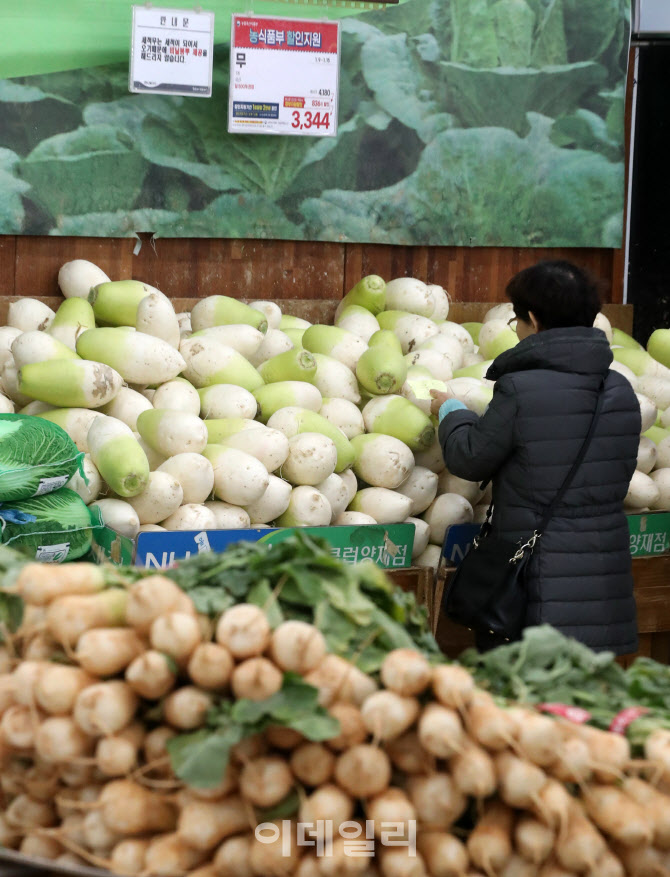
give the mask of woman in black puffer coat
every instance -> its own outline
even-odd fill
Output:
[[[569,262],[542,262],[515,275],[505,290],[514,307],[520,343],[494,360],[486,376],[496,381],[492,400],[483,417],[457,407],[443,394],[434,393],[433,411],[440,411],[439,437],[448,470],[458,477],[474,481],[493,481],[493,533],[514,542],[527,541],[539,524],[542,511],[555,496],[577,456],[590,424],[604,376],[604,403],[586,458],[535,548],[526,577],[528,593],[527,626],[547,623],[594,649],[626,654],[637,650],[637,630],[628,527],[622,506],[636,463],[641,423],[640,408],[628,379],[608,368],[613,359],[606,336],[592,324],[600,308],[596,287],[586,274]],[[480,635],[477,646],[487,649],[499,642]]]

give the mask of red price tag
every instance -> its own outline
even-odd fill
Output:
[[[624,734],[627,729],[630,725],[634,721],[641,716],[649,713],[649,709],[644,707],[630,707],[619,712],[613,719],[609,727],[610,733]]]
[[[537,709],[543,712],[550,713],[566,719],[574,723],[583,724],[591,719],[591,713],[581,708],[564,704],[556,703],[543,703],[537,705]]]

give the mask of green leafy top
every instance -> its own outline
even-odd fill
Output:
[[[208,713],[206,727],[192,733],[180,735],[168,741],[167,747],[175,774],[190,785],[202,788],[212,788],[219,784],[228,765],[231,749],[245,738],[264,731],[270,726],[281,726],[295,730],[311,741],[323,741],[337,736],[340,731],[340,723],[318,704],[318,690],[295,674],[286,673],[284,677],[282,689],[269,698],[260,702],[244,699],[233,701],[221,699]]]

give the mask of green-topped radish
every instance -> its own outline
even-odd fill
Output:
[[[183,378],[177,378],[160,385],[156,390],[151,401],[152,406],[157,409],[170,409],[194,415],[200,415],[201,402],[199,394],[195,387]]]
[[[409,277],[403,277],[389,281],[386,285],[386,300],[385,309],[403,311],[425,317],[431,317],[435,309],[435,299],[431,293],[430,288],[421,280]]]
[[[49,329],[55,317],[55,312],[43,302],[38,299],[27,297],[22,297],[10,303],[7,312],[7,327],[18,329],[22,332],[35,331],[45,331]]]
[[[158,291],[147,284],[134,280],[123,280],[121,281],[103,281],[91,286],[87,298],[92,307],[97,321],[114,326],[120,326],[135,327],[138,306],[143,299],[149,295]]]
[[[153,407],[152,403],[142,394],[127,387],[121,387],[115,398],[101,408],[100,411],[104,414],[117,419],[126,424],[133,432],[137,430],[137,419],[140,413]]]
[[[358,381],[364,389],[373,394],[381,394],[398,393],[403,385],[407,376],[407,364],[403,356],[400,343],[394,333],[388,330],[379,330],[370,337],[368,349],[361,354],[355,366],[355,370]]]
[[[447,392],[450,397],[462,402],[466,407],[481,416],[483,414],[490,403],[494,392],[490,386],[475,378],[461,377],[463,378],[455,378],[447,382]]]
[[[381,328],[393,331],[400,341],[403,354],[411,353],[429,338],[439,332],[438,326],[431,319],[415,314],[400,310],[388,310],[378,315],[378,321]]]
[[[116,370],[127,382],[137,384],[159,384],[175,378],[186,366],[184,359],[174,347],[161,339],[142,332],[113,327],[109,328],[90,329],[82,333],[77,340],[77,353],[84,358],[107,364]]]
[[[281,476],[292,484],[314,486],[318,484],[334,473],[337,462],[337,449],[334,442],[329,437],[318,432],[301,432],[287,440],[283,433],[277,433],[288,442],[288,452],[285,459],[281,465]]]
[[[269,329],[256,351],[248,357],[251,364],[258,368],[261,364],[270,359],[286,352],[296,347],[290,337],[284,332],[278,329]]]
[[[262,333],[267,332],[268,323],[264,313],[234,298],[220,295],[213,295],[198,301],[191,311],[191,323],[194,332],[211,327],[232,324],[247,324],[255,328]]]
[[[16,368],[20,369],[24,366],[32,363],[62,360],[79,359],[78,355],[69,347],[48,333],[34,330],[21,333],[13,342],[11,346],[11,352],[13,356]]]
[[[246,358],[250,360],[260,347],[266,337],[263,332],[248,324],[230,324],[228,325],[221,325],[194,331],[190,338],[208,338],[220,344],[233,348]]]
[[[365,308],[372,314],[377,315],[386,308],[386,285],[382,277],[378,275],[367,275],[359,280],[351,290],[347,293],[339,304],[335,316],[336,321],[345,308],[353,305]]]
[[[98,361],[92,361],[84,359],[64,359],[26,364],[17,374],[18,389],[22,396],[45,402],[60,408],[99,408],[114,398],[122,387],[123,379],[119,373],[111,367]]]
[[[268,421],[267,426],[273,429],[277,429],[284,433],[289,439],[301,433],[320,433],[333,441],[337,450],[337,464],[335,470],[338,474],[352,465],[355,457],[355,453],[351,444],[342,431],[316,412],[296,407],[287,407],[278,410]]]
[[[182,502],[199,504],[205,502],[211,494],[214,486],[214,472],[211,462],[199,453],[187,452],[176,454],[170,457],[158,466],[156,472],[151,474],[166,473],[179,483],[182,493]]]
[[[370,337],[380,329],[379,324],[375,316],[367,309],[359,305],[349,305],[341,309],[335,319],[334,323],[337,327],[360,337],[365,343],[369,343]]]
[[[258,420],[265,424],[275,412],[286,407],[297,407],[318,412],[322,408],[323,398],[319,390],[311,383],[299,380],[287,380],[267,384],[254,391],[253,395],[258,405]]]
[[[234,348],[221,344],[214,339],[206,336],[191,336],[181,342],[180,351],[186,363],[182,375],[198,389],[218,384],[232,384],[243,388],[250,392],[263,385],[264,381],[260,374],[248,360]]]
[[[290,381],[298,381],[313,382],[317,371],[317,362],[310,351],[298,348],[292,348],[284,352],[270,358],[261,363],[258,368],[259,373],[266,384]]]
[[[381,433],[392,436],[402,441],[413,451],[419,451],[427,449],[433,442],[435,435],[435,429],[429,417],[402,396],[396,395],[389,395],[371,399],[363,409],[363,416],[367,432]]]
[[[306,330],[302,338],[303,347],[308,351],[328,356],[341,362],[353,371],[358,361],[368,347],[361,337],[336,326],[322,325],[313,325]]]
[[[277,525],[281,527],[312,526],[328,526],[332,520],[332,510],[327,498],[315,488],[307,485],[299,485],[292,490],[286,510],[276,519]]]
[[[250,303],[250,307],[261,312],[267,321],[268,327],[268,331],[279,328],[280,323],[282,316],[282,311],[280,307],[276,302],[267,300],[257,300]]]
[[[137,421],[137,429],[144,440],[157,452],[167,458],[182,453],[201,453],[209,442],[207,426],[197,415],[171,409],[160,409],[152,408],[139,414]]]
[[[148,485],[150,470],[146,454],[136,440],[130,427],[118,419],[102,415],[91,423],[87,436],[90,455],[102,478],[116,494],[122,497],[132,497],[140,493]]]
[[[245,526],[263,524],[268,524],[281,516],[288,507],[290,500],[292,488],[288,482],[274,475],[270,475],[268,486],[259,499],[245,505],[244,510],[250,523]],[[237,527],[243,526],[237,523]],[[229,523],[228,527],[233,526]]]
[[[37,414],[41,418],[57,424],[70,436],[77,446],[78,450],[86,453],[90,452],[87,438],[89,429],[93,421],[97,418],[103,416],[99,411],[86,408],[60,408],[47,410]]]
[[[171,301],[164,295],[156,291],[152,291],[139,302],[136,315],[135,327],[138,332],[161,339],[175,349],[179,349],[180,339],[180,331],[178,319]]]
[[[216,429],[212,426],[219,421],[207,421],[206,426],[210,442],[219,444],[225,447],[236,448],[249,454],[259,460],[264,466],[268,472],[274,472],[285,466],[290,455],[290,443],[288,438],[278,430],[269,428],[260,423],[254,423],[255,428],[245,429],[227,436],[218,436]]]
[[[200,416],[204,419],[219,419],[234,418],[255,419],[258,408],[257,400],[250,391],[236,385],[221,383],[202,388],[197,391],[200,401]]]
[[[368,487],[358,491],[349,505],[348,512],[360,512],[369,516],[379,523],[396,523],[402,521],[408,516],[411,506],[411,499],[396,491],[379,487]]]
[[[324,398],[318,413],[332,424],[340,429],[348,439],[365,432],[365,427],[361,411],[354,403],[345,399],[335,398]]]
[[[238,449],[215,444],[208,444],[202,454],[212,463],[214,474],[214,493],[216,497],[233,505],[244,506],[259,500],[269,485],[269,474],[261,462],[250,454]]]
[[[409,447],[400,440],[392,436],[376,433],[369,433],[354,437],[351,441],[356,457],[353,466],[353,471],[362,481],[371,486],[392,489],[400,487],[414,469],[414,457]]]
[[[361,396],[357,379],[353,371],[338,360],[324,354],[314,353],[314,358],[318,367],[313,382],[324,398],[338,397],[354,404],[360,403]]]
[[[92,287],[110,280],[103,270],[89,260],[77,259],[63,263],[58,273],[58,286],[66,299],[77,298],[87,299]]]

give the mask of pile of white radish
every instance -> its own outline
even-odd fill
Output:
[[[262,608],[240,603],[213,620],[197,615],[188,596],[171,580],[159,575],[106,589],[103,569],[85,562],[57,567],[33,563],[21,569],[12,588],[25,600],[25,618],[10,647],[0,650],[0,843],[7,848],[63,865],[90,864],[137,877],[439,877],[571,877],[643,877],[667,874],[670,867],[670,732],[658,729],[647,740],[645,762],[632,762],[627,738],[537,713],[531,708],[501,707],[458,665],[432,665],[417,651],[402,648],[386,655],[378,681],[328,650],[320,630],[301,621],[287,620],[273,629]],[[187,785],[174,775],[166,745],[177,734],[204,729],[208,709],[222,698],[263,701],[280,690],[285,672],[299,674],[319,691],[320,702],[339,723],[339,734],[323,742],[310,742],[297,731],[276,725],[237,744],[224,775],[212,777],[211,789]],[[322,819],[331,824],[334,842],[318,855],[314,845],[295,844],[299,823],[308,837]],[[275,842],[262,842],[255,829],[269,820],[264,812],[293,796],[297,801],[275,825]],[[352,855],[348,840],[369,838],[372,857]]]
[[[8,326],[0,328],[0,412],[18,411],[47,418],[61,425],[84,453],[88,485],[78,473],[70,484],[87,503],[98,507],[106,524],[131,538],[143,530],[412,523],[415,528],[413,563],[436,567],[447,526],[484,519],[491,493],[446,472],[430,407],[430,389],[444,390],[480,415],[491,401],[493,383],[484,377],[492,359],[519,341],[507,322],[513,314],[510,303],[491,307],[481,323],[458,324],[449,320],[449,299],[444,289],[410,277],[385,282],[375,274],[363,278],[340,302],[333,325],[313,325],[266,300],[248,304],[216,294],[200,300],[190,313],[176,314],[169,299],[157,289],[135,280],[110,281],[96,265],[79,259],[62,266],[58,281],[66,298],[56,314],[37,299],[22,299],[9,306]],[[631,511],[670,508],[670,370],[599,315],[596,323],[610,338],[616,361],[612,366],[625,375],[637,391],[644,421],[637,467],[626,502]],[[649,350],[660,357],[665,349],[657,332]]]

